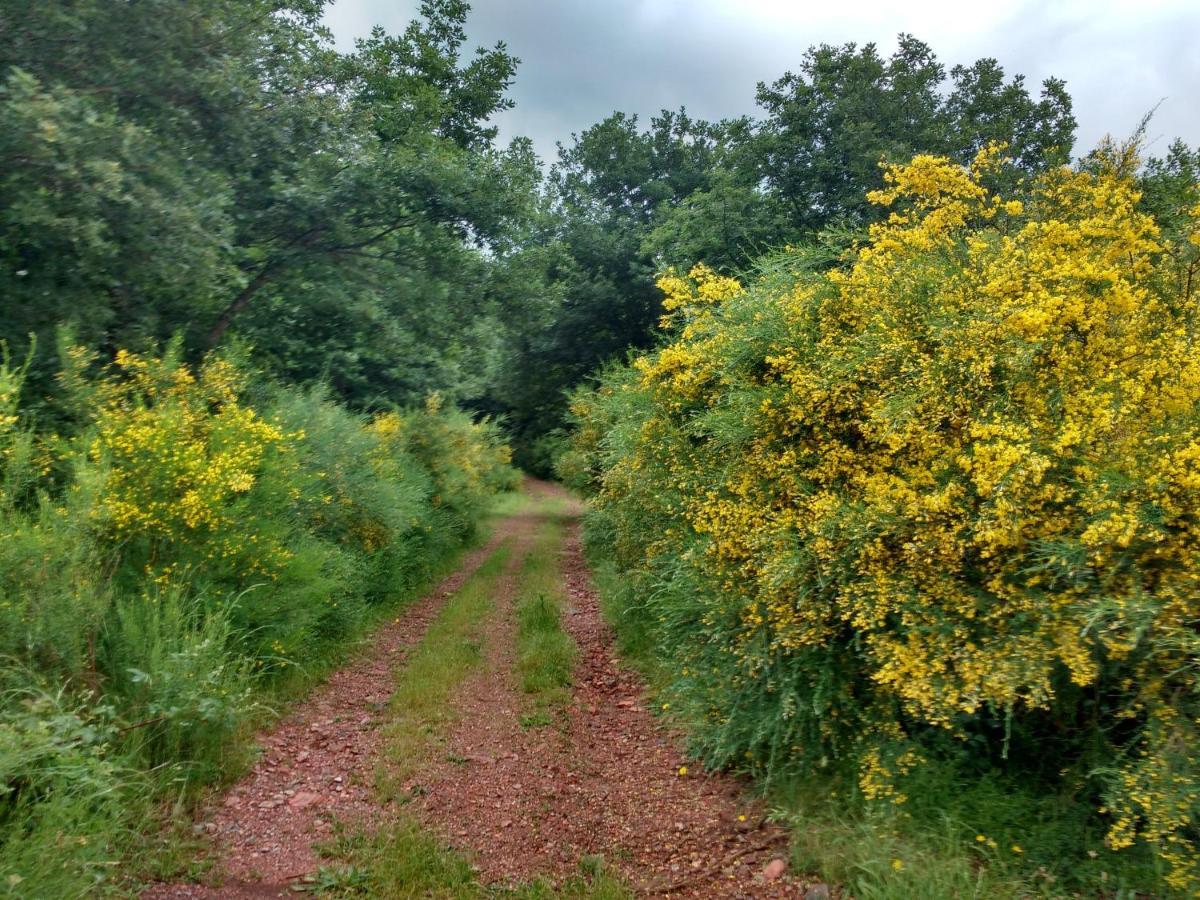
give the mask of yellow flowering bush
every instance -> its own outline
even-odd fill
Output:
[[[239,507],[268,464],[286,466],[279,457],[299,435],[287,435],[240,401],[243,378],[230,361],[210,358],[195,372],[170,358],[159,360],[121,351],[116,355],[114,376],[101,385],[94,435],[89,450],[91,459],[105,468],[104,489],[93,514],[100,528],[115,542],[140,542],[146,546],[148,566],[159,566],[164,549],[176,554],[182,546],[194,548],[202,560],[238,560],[246,573],[274,575],[290,554],[280,543],[263,539]]]
[[[681,673],[673,688],[708,725],[696,740],[711,762],[763,768],[818,767],[839,754],[859,759],[863,794],[903,802],[902,777],[919,766],[927,734],[990,736],[998,758],[1033,747],[1053,728],[1067,767],[1105,776],[1096,801],[1113,849],[1145,840],[1169,863],[1173,886],[1200,885],[1197,665],[1200,658],[1200,364],[1196,288],[1179,270],[1182,254],[1143,211],[1127,165],[1112,153],[1084,171],[1054,169],[1013,199],[992,191],[1006,162],[993,146],[967,168],[927,155],[887,170],[885,188],[869,196],[889,214],[841,260],[816,250],[784,252],[745,288],[703,268],[662,278],[672,340],[575,400],[580,435],[567,467],[598,490],[593,530],[608,541],[620,565],[647,576],[660,642]],[[1200,211],[1194,211],[1188,242],[1196,243]]]

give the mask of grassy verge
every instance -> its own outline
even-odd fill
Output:
[[[512,548],[506,545],[496,551],[446,604],[409,657],[390,702],[390,718],[385,731],[389,769],[387,781],[392,783],[406,779],[428,757],[431,746],[442,738],[447,727],[457,715],[449,701],[453,691],[482,659],[482,644],[486,623],[493,608],[492,594],[495,582],[507,562]]]
[[[542,501],[546,521],[540,530],[532,552],[526,560],[521,572],[521,590],[516,607],[517,625],[517,675],[522,689],[529,701],[528,711],[522,718],[523,727],[538,727],[552,724],[560,717],[569,697],[577,651],[576,642],[562,629],[561,618],[566,598],[559,559],[566,532],[566,524],[561,512],[562,502]]]

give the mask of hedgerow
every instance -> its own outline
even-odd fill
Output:
[[[81,896],[105,889],[123,870],[112,867],[138,838],[138,823],[165,796],[191,796],[192,788],[234,773],[268,698],[312,681],[378,614],[415,593],[472,536],[493,495],[516,485],[499,429],[432,400],[424,409],[395,410],[367,420],[330,401],[321,391],[265,386],[231,358],[211,357],[195,367],[184,364],[175,345],[160,356],[120,351],[106,368],[88,351],[65,345],[58,395],[40,402],[38,420],[20,405],[24,368],[6,357],[0,365],[0,896]]]
[[[744,285],[701,267],[661,278],[669,341],[575,397],[576,438],[562,472],[596,493],[591,534],[642,589],[639,603],[672,677],[672,707],[690,710],[697,749],[709,763],[772,775],[821,771],[850,760],[866,800],[904,804],[913,773],[949,752],[1092,802],[1111,851],[1145,844],[1165,863],[1171,888],[1200,886],[1197,845],[1200,616],[1200,361],[1195,348],[1200,203],[1190,210],[1191,228],[1169,238],[1139,206],[1131,157],[1112,147],[1077,170],[1058,168],[1021,187],[1020,200],[992,187],[1015,182],[994,146],[966,168],[929,155],[886,170],[886,188],[869,196],[890,214],[844,256],[817,247],[781,252]]]

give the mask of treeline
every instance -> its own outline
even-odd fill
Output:
[[[1014,177],[1033,174],[1070,159],[1076,124],[1063,82],[1049,78],[1034,95],[1020,75],[1008,76],[994,58],[946,69],[926,43],[901,34],[896,51],[885,57],[874,44],[812,47],[794,71],[756,90],[761,115],[713,123],[693,118],[683,109],[663,112],[643,128],[635,117],[618,112],[571,139],[550,172],[548,189],[557,217],[558,249],[563,258],[552,279],[561,294],[559,313],[517,349],[522,363],[507,371],[520,381],[502,391],[524,460],[543,467],[561,445],[553,436],[563,424],[562,391],[632,348],[647,348],[657,341],[656,325],[662,310],[656,275],[671,265],[685,270],[698,261],[721,273],[741,272],[766,252],[810,241],[817,233],[832,241],[847,241],[880,215],[864,196],[882,183],[881,161],[900,162],[918,153],[938,153],[965,163],[988,142],[1005,141],[1017,163]]]
[[[925,772],[929,816],[983,781],[1000,787],[1010,850],[981,833],[988,872],[1044,871],[1077,885],[1116,862],[1077,851],[1132,843],[1122,878],[1135,886],[1192,878],[1197,796],[1192,759],[1191,456],[1190,336],[1199,155],[1180,142],[1144,164],[1111,149],[1075,161],[1072,101],[1059,79],[1033,88],[989,58],[950,68],[910,35],[888,56],[873,45],[814,46],[779,80],[757,87],[758,116],[711,123],[666,110],[646,124],[619,112],[568,140],[547,169],[525,139],[498,147],[493,117],[508,107],[518,62],[503,44],[466,53],[466,2],[431,0],[400,35],[377,30],[343,54],[320,24],[326,0],[0,1],[0,893],[69,897],[112,880],[112,861],[138,844],[137,813],[230,770],[255,702],[295,678],[299,659],[321,666],[381,608],[416,589],[471,533],[491,494],[513,483],[505,440],[523,468],[546,473],[576,432],[564,469],[600,493],[591,534],[625,574],[628,629],[678,672],[672,707],[693,715],[703,756],[775,778],[812,772],[861,796],[918,795],[903,779]],[[1010,816],[1054,824],[1026,848]],[[1060,817],[1015,797],[1062,799]],[[604,371],[597,393],[566,396]]]
[[[1076,126],[1066,86],[1052,77],[1035,89],[991,58],[949,68],[921,41],[903,34],[890,56],[871,45],[813,46],[792,72],[757,88],[760,115],[712,123],[666,110],[647,124],[619,111],[564,143],[547,170],[524,139],[499,148],[491,119],[508,107],[518,62],[503,45],[464,53],[468,5],[462,0],[426,2],[421,17],[398,36],[376,30],[350,53],[338,53],[320,23],[324,0],[203,0],[191,3],[4,3],[0,3],[0,285],[6,304],[0,337],[19,358],[32,334],[48,349],[58,324],[72,322],[78,341],[112,356],[118,348],[151,352],[175,335],[191,363],[214,347],[239,343],[264,373],[291,384],[326,384],[336,398],[361,411],[417,403],[432,389],[478,413],[505,417],[521,464],[545,474],[562,446],[566,392],[605,363],[654,344],[661,303],[656,273],[702,261],[720,273],[742,272],[765,252],[814,240],[847,244],[880,214],[864,196],[882,184],[880,164],[931,152],[965,163],[991,141],[1005,142],[1018,180],[1070,159]],[[1195,158],[1177,144],[1156,164],[1163,179],[1185,177]],[[53,353],[34,358],[28,394],[36,403],[54,377]]]
[[[931,151],[964,161],[990,140],[1004,140],[1026,174],[1069,158],[1075,125],[1064,84],[1051,78],[1035,93],[989,58],[947,70],[928,46],[906,35],[889,57],[872,45],[812,48],[795,71],[757,90],[762,117],[710,123],[667,110],[645,126],[618,112],[568,141],[547,172],[524,139],[499,148],[490,119],[505,109],[518,62],[502,45],[465,54],[466,2],[436,0],[400,35],[376,31],[349,53],[337,53],[320,24],[323,0],[200,0],[194,3],[5,3],[0,3],[0,286],[7,304],[0,337],[20,357],[31,333],[47,349],[60,322],[72,322],[79,343],[105,351],[149,351],[178,334],[189,362],[232,341],[250,347],[256,366],[291,384],[327,384],[338,399],[360,410],[415,403],[432,389],[475,410],[507,417],[522,463],[545,473],[560,442],[566,391],[602,363],[653,343],[661,304],[653,277],[665,266],[705,261],[719,272],[739,271],[766,250],[800,242],[827,228],[853,233],[876,215],[862,197],[880,182],[879,162]],[[30,369],[30,397],[41,398],[53,378],[54,356],[43,352]]]
[[[488,118],[511,103],[504,97],[517,63],[502,46],[462,59],[464,2],[427,3],[425,17],[398,36],[376,31],[349,54],[336,53],[320,24],[321,0],[201,0],[194,2],[0,4],[0,261],[5,310],[0,336],[19,357],[32,333],[46,349],[58,324],[72,322],[78,342],[113,355],[118,348],[146,351],[178,335],[191,362],[236,336],[266,373],[291,383],[327,383],[338,398],[358,408],[410,403],[437,389],[451,400],[482,397],[497,364],[508,311],[537,303],[537,280],[522,270],[538,221],[537,165],[526,141],[498,150]],[[53,375],[53,354],[40,354],[29,375],[37,400]]]

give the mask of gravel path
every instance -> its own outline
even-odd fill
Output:
[[[455,704],[462,714],[442,759],[423,778],[422,819],[470,856],[487,883],[515,884],[541,875],[557,879],[578,874],[582,856],[599,856],[640,893],[693,898],[798,897],[798,887],[785,877],[769,882],[763,876],[772,859],[786,849],[786,834],[764,823],[761,809],[746,801],[744,785],[728,777],[678,773],[686,763],[678,736],[666,732],[642,702],[645,689],[636,674],[620,666],[582,555],[577,520],[561,554],[569,602],[563,624],[581,649],[566,727],[520,728],[523,699],[514,676],[515,647],[512,608],[521,588],[510,576],[497,582],[496,603],[504,615],[492,635],[486,667],[466,683]]]
[[[165,884],[150,887],[143,898],[256,898],[295,896],[291,886],[320,865],[311,845],[328,837],[334,820],[367,830],[386,825],[390,812],[378,802],[373,786],[383,758],[378,724],[395,684],[395,672],[444,604],[506,539],[513,542],[508,565],[496,580],[484,662],[459,688],[454,702],[458,717],[436,759],[427,760],[403,786],[420,800],[408,806],[426,825],[469,856],[485,883],[516,884],[538,876],[556,880],[578,874],[582,857],[598,856],[642,895],[691,898],[796,897],[805,894],[773,860],[786,850],[786,834],[764,822],[761,809],[747,800],[743,784],[731,778],[682,771],[681,739],[664,729],[643,703],[644,687],[634,672],[620,666],[579,546],[578,503],[555,486],[529,481],[525,489],[536,497],[563,499],[573,517],[560,560],[568,599],[563,625],[580,647],[574,690],[563,723],[524,730],[519,723],[526,704],[515,676],[515,601],[520,597],[520,570],[541,519],[521,514],[501,522],[486,545],[470,553],[457,573],[379,632],[363,657],[335,674],[311,698],[259,740],[264,751],[253,770],[200,813],[200,827],[214,836],[211,885]]]

